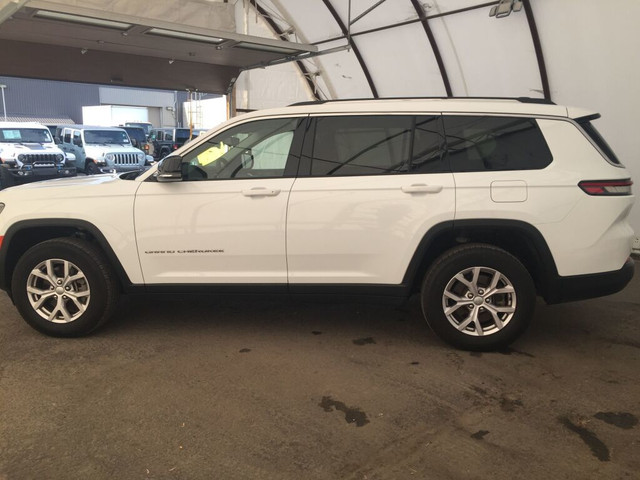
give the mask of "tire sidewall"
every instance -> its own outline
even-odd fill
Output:
[[[101,270],[94,259],[84,251],[75,248],[62,242],[45,242],[31,248],[21,257],[16,266],[12,279],[12,293],[15,305],[27,323],[37,330],[48,335],[62,337],[70,337],[84,335],[90,332],[100,324],[107,306],[108,298],[107,292],[109,287]],[[80,317],[68,323],[53,323],[41,317],[30,304],[26,289],[30,272],[39,264],[47,259],[60,259],[68,261],[76,265],[83,273],[89,285],[91,292],[89,304],[87,308]]]
[[[513,256],[499,249],[479,246],[460,250],[458,255],[453,255],[441,262],[436,262],[425,278],[422,289],[422,307],[425,318],[430,327],[440,338],[459,348],[470,350],[492,350],[505,348],[526,330],[533,314],[536,298],[533,282],[525,267]],[[483,336],[472,336],[459,331],[450,323],[443,311],[442,299],[445,288],[452,278],[460,272],[470,267],[487,267],[498,271],[507,277],[513,286],[516,294],[516,311],[507,325],[498,332]]]

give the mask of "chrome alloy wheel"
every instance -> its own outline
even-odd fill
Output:
[[[512,319],[516,310],[516,292],[510,280],[502,273],[494,269],[486,267],[472,267],[461,271],[452,278],[446,285],[442,299],[442,306],[447,320],[459,331],[471,336],[482,336],[496,333],[504,328]]]
[[[90,297],[90,288],[85,274],[75,265],[68,261],[60,259],[48,259],[38,264],[30,273],[27,280],[27,295],[30,303],[34,310],[44,319],[54,323],[68,323],[74,321],[83,314],[89,305]]]

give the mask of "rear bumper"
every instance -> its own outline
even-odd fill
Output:
[[[559,277],[555,283],[554,288],[549,289],[545,299],[548,304],[553,304],[586,299],[604,296],[616,293],[624,289],[633,277],[635,266],[634,260],[629,257],[623,266],[620,270],[594,274],[563,277]]]

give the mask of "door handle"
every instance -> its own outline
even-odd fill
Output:
[[[415,184],[404,186],[400,187],[404,193],[438,193],[443,190],[443,185],[437,185]]]
[[[241,190],[242,195],[249,197],[268,196],[276,196],[280,193],[281,189],[272,189],[261,187],[257,187],[247,190]]]

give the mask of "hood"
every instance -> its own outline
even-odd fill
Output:
[[[93,186],[101,185],[121,181],[118,175],[114,174],[105,174],[101,175],[82,176],[56,179],[34,182],[16,186],[0,191],[0,197],[4,196],[5,192],[17,193],[23,191],[28,195],[36,194],[37,190],[56,188],[83,187],[91,188]],[[77,188],[72,191],[77,192]]]
[[[0,153],[3,153],[6,157],[22,154],[35,153],[58,154],[63,154],[62,150],[54,143],[46,143],[42,144],[38,143],[25,143],[21,144],[11,143],[0,143]]]

